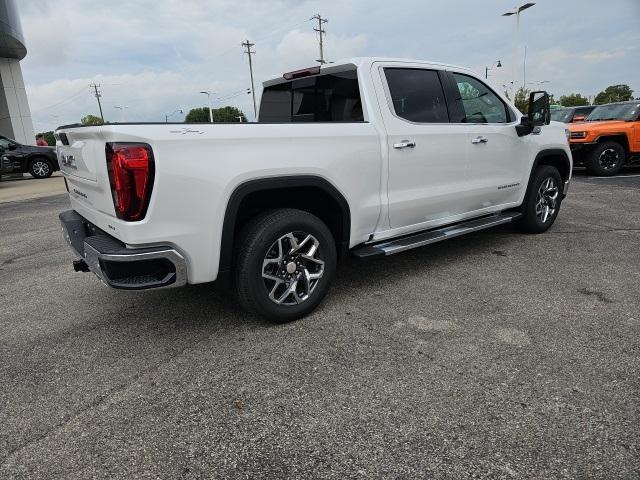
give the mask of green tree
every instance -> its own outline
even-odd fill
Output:
[[[47,132],[42,132],[37,134],[36,137],[37,139],[37,136],[42,135],[49,146],[55,146],[56,142],[53,131],[49,131]]]
[[[628,85],[624,84],[614,85],[609,86],[603,91],[597,94],[594,101],[594,104],[598,105],[610,103],[626,101],[633,100],[633,92]]]
[[[81,119],[81,123],[84,125],[102,125],[103,123],[102,119],[99,117],[95,115],[91,114],[87,115]]]
[[[219,123],[232,122],[236,123],[240,121],[238,117],[241,117],[243,122],[247,121],[246,117],[242,111],[235,107],[231,106],[227,106],[217,109],[213,109],[212,114],[214,123]],[[185,123],[209,123],[209,107],[199,107],[190,110],[185,118]]]
[[[526,114],[528,111],[528,106],[530,90],[529,90],[524,87],[520,87],[515,93],[514,104],[521,112]]]
[[[572,93],[568,95],[564,95],[560,97],[560,103],[563,107],[567,107],[582,106],[589,105],[589,100],[585,97],[578,93]]]

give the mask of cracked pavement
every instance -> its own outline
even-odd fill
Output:
[[[596,179],[577,173],[554,228],[542,236],[521,235],[509,227],[493,229],[378,260],[347,262],[339,268],[336,284],[322,306],[305,320],[277,326],[241,312],[229,294],[204,285],[164,291],[124,292],[103,288],[93,275],[74,273],[56,215],[69,206],[65,195],[1,204],[0,220],[0,478],[425,478],[640,478],[640,176],[632,169],[624,178]]]

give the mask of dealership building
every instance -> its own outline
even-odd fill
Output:
[[[26,56],[27,52],[23,36],[15,0],[0,0],[0,131],[0,135],[12,138],[22,144],[35,144],[34,130],[21,69],[20,62]]]

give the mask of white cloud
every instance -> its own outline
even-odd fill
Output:
[[[484,74],[484,67],[501,58],[503,68],[490,71],[490,79],[498,86],[511,80],[513,20],[499,15],[514,5],[503,0],[484,0],[480,9],[477,0],[449,2],[413,0],[390,2],[363,0],[269,0],[138,0],[98,2],[91,0],[20,0],[19,5],[29,55],[22,63],[29,100],[37,130],[48,129],[63,123],[77,122],[84,114],[97,112],[96,102],[87,85],[95,80],[102,84],[106,118],[120,117],[114,105],[128,105],[128,119],[161,121],[165,112],[207,104],[200,90],[214,90],[224,97],[250,86],[247,61],[239,43],[248,38],[256,43],[255,70],[256,83],[286,71],[313,65],[319,54],[317,40],[310,17],[318,11],[327,18],[326,55],[329,60],[359,55],[399,56],[429,59],[469,66]],[[541,0],[521,18],[521,41],[527,45],[527,79],[551,81],[546,86],[557,96],[574,90],[592,95],[612,83],[629,83],[634,90],[640,91],[640,37],[637,32],[640,4],[637,0],[620,0],[614,9],[599,0]],[[251,96],[241,94],[227,101],[250,113],[252,109]],[[515,70],[521,73],[521,61]]]

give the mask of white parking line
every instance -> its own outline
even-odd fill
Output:
[[[640,177],[640,174],[636,175],[623,175],[606,177],[592,176],[586,177],[589,179],[606,179],[625,178]]]

